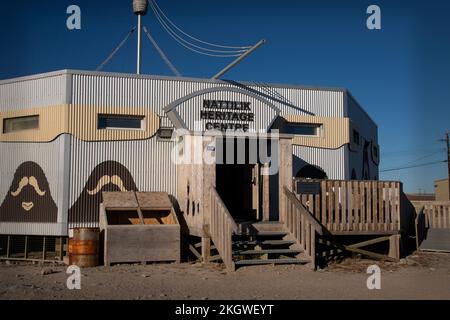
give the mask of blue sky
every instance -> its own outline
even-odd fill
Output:
[[[450,127],[450,29],[447,23],[450,3],[444,0],[410,1],[318,0],[314,1],[218,0],[175,1],[159,0],[158,4],[173,21],[187,32],[206,41],[231,45],[246,45],[255,43],[263,37],[269,42],[248,59],[226,75],[228,79],[338,87],[347,87],[379,126],[379,142],[381,149],[381,169],[401,167],[446,159],[445,144],[438,141]],[[0,79],[69,68],[75,69],[94,70],[137,22],[131,10],[131,0],[110,1],[82,0],[24,0],[20,1],[0,1],[0,37],[2,44],[0,55]],[[210,58],[192,53],[180,46],[165,33],[150,11],[143,21],[154,37],[183,75],[197,77],[210,77],[228,63],[230,59]],[[429,166],[381,173],[380,179],[402,180],[406,192],[433,191],[433,181],[447,176],[447,165],[442,163]],[[135,34],[106,67],[104,71],[135,72]],[[148,42],[144,40],[142,73],[171,75],[170,71],[164,64]],[[82,14],[82,30],[70,31],[66,28],[66,8],[73,3],[80,6]],[[382,15],[382,30],[371,31],[366,28],[366,8],[372,4],[380,5]]]

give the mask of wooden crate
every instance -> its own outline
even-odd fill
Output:
[[[180,225],[167,193],[138,192],[103,192],[103,202],[100,207],[100,228],[103,239],[104,262],[107,266],[113,263],[155,262],[164,261],[180,261]]]

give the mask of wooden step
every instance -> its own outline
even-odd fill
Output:
[[[283,237],[288,235],[289,234],[288,232],[276,231],[255,231],[257,232],[252,232],[237,234],[240,236],[251,236],[270,237]]]
[[[235,255],[256,255],[261,254],[259,255],[266,254],[298,254],[302,252],[302,250],[286,249],[262,249],[260,250],[248,250],[236,251],[232,253]]]
[[[274,264],[305,264],[310,262],[310,260],[308,259],[296,259],[292,258],[290,259],[257,259],[241,260],[235,261],[235,265],[238,266],[253,265]]]
[[[296,242],[295,241],[285,240],[251,240],[249,241],[233,241],[233,245],[292,245]]]

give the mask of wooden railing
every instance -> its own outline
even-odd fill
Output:
[[[427,228],[450,229],[450,201],[412,201],[412,203],[415,207],[417,212],[422,212],[425,216],[425,224]]]
[[[314,270],[316,267],[316,252],[315,248],[316,240],[316,234],[323,235],[323,228],[310,213],[305,208],[292,192],[285,186],[283,189],[286,199],[285,203],[286,205],[284,219],[286,221],[280,221],[285,224],[288,230],[296,240],[298,245],[303,249],[305,254],[311,259],[311,265]]]
[[[336,234],[379,233],[393,233],[401,231],[401,217],[407,221],[411,220],[411,225],[413,225],[415,215],[405,203],[409,202],[402,193],[402,186],[400,182],[382,181],[351,181],[329,180],[307,180],[294,178],[293,185],[296,196],[314,217],[331,232]]]
[[[238,232],[238,228],[231,215],[214,187],[211,190],[211,220],[209,229],[211,238],[219,253],[227,269],[231,271],[235,271],[235,265],[232,256],[232,234]]]

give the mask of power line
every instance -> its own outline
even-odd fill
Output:
[[[154,0],[150,0],[150,4],[155,6],[155,7],[159,12],[173,27],[184,35],[195,41],[208,45],[220,48],[231,49],[244,49],[244,51],[251,48],[251,46],[228,46],[220,45],[204,41],[192,36],[185,32],[172,22],[165,14],[159,6]]]
[[[164,20],[161,15],[157,10],[152,1],[150,1],[150,5],[157,19],[165,31],[178,43],[187,49],[196,53],[208,56],[217,57],[238,57],[242,55],[246,50],[237,50],[231,51],[217,50],[205,48],[192,43],[184,39],[174,31],[170,27]],[[214,53],[208,53],[212,51]],[[202,52],[207,51],[209,52]]]
[[[444,160],[442,161],[438,161],[426,163],[416,165],[412,166],[406,166],[394,168],[384,169],[385,170],[380,170],[380,172],[385,172],[396,171],[400,170],[413,168],[420,167],[428,166],[441,163],[447,163],[448,161],[449,160]]]

